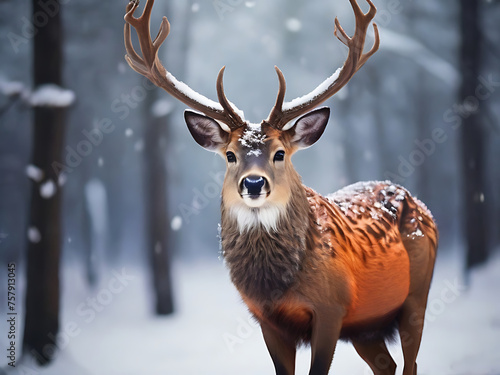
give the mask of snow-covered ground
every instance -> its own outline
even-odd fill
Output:
[[[53,364],[45,368],[34,368],[28,363],[20,363],[10,374],[85,375],[198,375],[202,374],[233,375],[275,374],[259,329],[253,321],[229,280],[228,273],[221,261],[176,264],[174,270],[176,293],[176,314],[165,318],[154,318],[150,313],[149,279],[143,271],[129,267],[111,270],[98,288],[91,292],[86,291],[81,273],[76,269],[66,269],[64,273],[64,290],[63,335],[59,338],[60,354]],[[425,330],[418,361],[420,375],[500,375],[500,259],[498,255],[485,267],[473,271],[467,289],[461,274],[461,264],[454,258],[445,254],[439,257],[429,301]],[[348,343],[338,343],[331,374],[372,374]],[[307,374],[310,351],[301,348],[298,357],[297,374]],[[392,344],[391,350],[397,363],[402,364],[401,350],[397,344]],[[397,366],[399,375],[403,366]]]

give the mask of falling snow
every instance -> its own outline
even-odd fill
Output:
[[[40,186],[40,194],[43,198],[47,199],[52,198],[55,194],[57,189],[56,186],[55,182],[51,179],[49,179]]]
[[[38,229],[38,228],[32,226],[32,227],[29,228],[27,234],[28,238],[31,243],[39,243],[41,240],[41,235]]]
[[[183,222],[181,217],[179,216],[175,216],[171,221],[171,229],[174,231],[179,231],[182,227]]]
[[[157,118],[166,116],[170,114],[173,110],[175,106],[174,107],[174,103],[171,99],[163,98],[154,102],[151,108],[151,112],[153,116]]]
[[[128,68],[127,64],[126,64],[123,62],[119,62],[117,66],[117,69],[119,73],[123,74],[127,72],[128,71],[127,67]]]
[[[162,250],[162,246],[160,242],[158,240],[155,244],[154,249],[155,254],[161,254]]]
[[[302,29],[302,25],[301,21],[296,18],[288,18],[285,25],[288,31],[293,32],[295,33],[300,31]]]
[[[64,186],[67,181],[67,175],[65,173],[61,173],[58,177],[58,186],[62,187],[63,186]]]
[[[26,175],[34,181],[36,182],[40,182],[43,178],[44,176],[44,172],[39,168],[34,165],[31,164],[26,167]]]
[[[140,139],[135,142],[134,147],[135,151],[139,152],[143,151],[144,147],[144,140],[142,139]]]

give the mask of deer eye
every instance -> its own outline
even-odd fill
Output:
[[[284,160],[285,152],[286,151],[281,150],[279,151],[277,151],[274,156],[274,162],[278,161],[282,161]]]
[[[227,161],[230,163],[236,163],[236,157],[234,153],[230,151],[226,152]]]

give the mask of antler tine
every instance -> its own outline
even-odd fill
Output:
[[[334,34],[338,39],[340,41],[345,45],[348,47],[349,47],[349,42],[351,39],[344,30],[342,26],[340,24],[337,17],[336,16],[334,23],[335,25],[334,30]],[[338,34],[339,32],[340,34],[340,35]]]
[[[129,65],[137,72],[143,75],[145,75],[148,73],[143,66],[145,65],[143,60],[135,51],[132,44],[130,36],[130,25],[126,23],[124,30],[125,42],[125,46],[127,53],[125,56],[125,58]]]
[[[132,22],[136,21],[133,15],[138,6],[138,2],[132,1],[127,5],[127,12],[124,18],[127,22],[125,23],[124,30],[124,36],[125,46],[127,54],[125,57],[130,66],[136,71],[144,75],[146,71],[143,68],[144,62],[142,58],[137,54],[132,44],[131,38],[130,21]]]
[[[377,26],[373,23],[375,39],[373,46],[367,53],[363,53],[367,30],[376,13],[376,9],[371,0],[366,0],[371,8],[364,14],[356,0],[349,0],[351,4],[355,17],[356,25],[353,37],[349,37],[340,24],[336,17],[334,34],[340,41],[349,48],[348,56],[342,68],[337,70],[334,74],[321,83],[318,87],[308,94],[288,102],[283,103],[283,98],[285,90],[284,78],[281,72],[277,69],[280,85],[277,101],[266,121],[276,128],[281,129],[290,121],[299,116],[313,109],[339,91],[379,48],[379,35]]]
[[[135,26],[137,20],[133,15],[136,9],[138,8],[139,4],[139,0],[130,0],[126,7],[126,13],[124,17],[125,21]]]
[[[168,17],[163,16],[159,31],[157,35],[157,36],[153,42],[153,46],[157,52],[160,46],[161,46],[168,36],[170,32],[170,24],[167,18]]]
[[[170,25],[167,18],[163,17],[158,34],[152,42],[150,31],[150,20],[154,0],[147,0],[144,10],[141,16],[137,18],[133,16],[139,4],[139,0],[131,0],[126,9],[124,35],[125,46],[127,53],[125,57],[127,62],[134,70],[148,78],[156,85],[162,88],[174,97],[193,109],[197,110],[214,119],[223,122],[232,130],[244,126],[245,122],[236,107],[229,102],[225,96],[223,90],[221,72],[217,84],[217,89],[220,103],[215,102],[198,93],[185,84],[179,81],[165,69],[158,57],[158,50],[170,33]],[[138,36],[142,57],[135,51],[131,39],[131,31],[130,26],[134,27]]]
[[[131,25],[136,29],[139,39],[141,52],[143,56],[143,60],[147,66],[151,66],[156,56],[151,39],[150,30],[150,19],[153,3],[154,5],[154,0],[147,0],[145,7],[141,16],[136,19],[133,15],[139,5],[139,0],[131,0],[127,6],[127,9],[131,8],[126,14],[124,18],[127,23]]]
[[[364,43],[368,26],[370,22],[374,17],[376,13],[376,9],[371,0],[366,0],[370,6],[369,10],[365,15],[355,0],[349,0],[352,6],[355,14],[356,22],[356,28],[354,37],[350,38],[346,33],[340,24],[337,18],[335,18],[335,26],[334,35],[345,45],[353,49],[355,53],[360,53],[361,55],[357,64],[356,71],[363,66],[370,56],[375,53],[379,46],[379,37],[377,24],[373,23],[375,38],[374,44],[368,53],[363,53]],[[355,38],[359,35],[359,39]]]
[[[223,77],[225,70],[225,65],[219,71],[216,84],[216,88],[219,102],[223,108],[229,115],[233,120],[233,124],[228,124],[231,130],[233,130],[240,126],[234,126],[234,124],[240,124],[244,122],[234,108],[231,102],[227,98],[224,92],[223,81]]]
[[[282,109],[285,95],[286,91],[286,81],[284,76],[281,70],[275,65],[275,70],[278,76],[279,84],[279,89],[277,97],[275,104],[273,108],[277,110],[272,111],[267,121],[270,125],[280,122],[280,116],[283,114]]]
[[[358,63],[358,65],[357,69],[359,70],[366,62],[378,49],[380,44],[380,41],[378,27],[374,22],[373,26],[374,32],[374,39],[375,37],[374,43],[371,49],[367,52],[362,55]]]

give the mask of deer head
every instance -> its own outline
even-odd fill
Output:
[[[367,52],[363,53],[366,31],[376,12],[373,3],[369,0],[370,9],[365,15],[355,0],[350,0],[356,19],[355,36],[349,37],[335,18],[335,36],[349,48],[347,59],[342,67],[310,93],[289,102],[284,102],[286,87],[285,79],[281,71],[275,66],[279,81],[279,90],[276,102],[268,117],[259,124],[251,124],[244,119],[243,112],[236,108],[225,96],[223,86],[224,67],[220,70],[216,85],[218,102],[213,101],[196,92],[167,72],[158,57],[158,49],[168,35],[170,27],[167,18],[163,17],[159,32],[155,40],[151,39],[149,23],[154,0],[147,0],[143,14],[137,19],[133,15],[138,6],[138,1],[134,0],[127,7],[125,31],[126,60],[132,68],[185,104],[198,112],[185,111],[185,119],[190,132],[196,142],[206,149],[216,152],[226,159],[227,167],[222,196],[223,204],[237,221],[241,232],[261,223],[268,231],[275,229],[280,216],[293,198],[297,187],[301,187],[300,179],[291,162],[291,157],[296,151],[309,147],[321,137],[328,122],[330,110],[326,107],[314,109],[339,91],[378,48],[379,38],[377,27],[373,23],[375,38],[374,46]],[[134,50],[130,37],[130,24],[137,30],[142,57]]]

